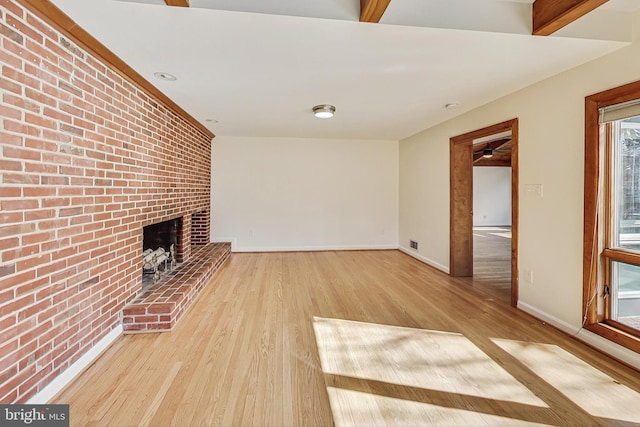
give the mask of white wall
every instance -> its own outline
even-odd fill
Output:
[[[640,76],[640,41],[604,57],[558,75],[406,139],[400,142],[400,222],[399,241],[401,246],[408,247],[408,239],[415,238],[422,240],[419,255],[437,265],[449,266],[449,138],[513,118],[519,118],[519,171],[520,175],[519,230],[520,303],[578,330],[582,319],[583,164],[584,158],[584,98],[591,94],[637,80]],[[523,191],[527,184],[543,184],[543,198]],[[523,270],[533,271],[535,284],[524,280]]]
[[[511,226],[511,167],[502,167],[478,166],[473,168],[473,226]]]
[[[214,240],[232,241],[234,251],[253,251],[398,248],[398,141],[331,140],[288,138],[258,138],[218,136],[213,140],[212,161],[212,235]]]

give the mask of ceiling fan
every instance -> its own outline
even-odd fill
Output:
[[[511,140],[511,138],[509,137],[486,142],[487,143],[475,144],[478,146],[473,151],[473,161],[475,162],[482,158],[491,158],[495,154],[506,153],[510,153],[511,151],[510,147],[506,147]]]

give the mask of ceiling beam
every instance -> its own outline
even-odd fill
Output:
[[[533,17],[533,35],[547,36],[576,20],[607,2],[609,0],[534,0],[532,13]]]
[[[360,22],[365,22],[378,23],[386,10],[391,0],[360,0],[361,10],[360,18]]]
[[[504,145],[511,141],[513,139],[510,137],[506,138],[504,138],[496,140],[490,141],[488,142],[486,147],[484,148],[489,148],[495,150],[500,148]]]
[[[165,0],[165,3],[169,6],[187,7],[191,6],[189,4],[189,0]]]

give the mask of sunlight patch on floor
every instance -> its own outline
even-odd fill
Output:
[[[370,393],[343,387],[329,387],[329,395],[336,425],[375,425],[372,421],[365,418],[380,411],[392,418],[381,423],[405,425],[442,424],[489,425],[512,424],[525,425],[523,420],[500,416],[505,414],[505,408],[549,408],[546,404],[464,336],[457,333],[417,329],[318,317],[313,321],[323,372],[339,379],[351,379],[351,383],[357,382],[359,388],[372,388]],[[462,402],[475,401],[478,407],[474,412]],[[396,386],[406,387],[397,393],[405,398],[397,398],[393,391]],[[402,414],[407,417],[418,417],[406,420]]]
[[[481,415],[471,410],[456,408],[450,408],[437,405],[396,398],[340,388],[327,387],[327,389],[336,426],[462,426],[542,426],[547,424],[532,423],[501,416],[486,414]]]
[[[510,228],[506,227],[501,227],[481,226],[472,227],[474,231],[491,231],[496,232],[494,231],[505,232],[510,232]]]
[[[555,345],[525,342],[502,339],[491,339],[497,345],[527,366],[531,370],[562,393],[587,412],[595,416],[634,423],[640,423],[640,394],[624,385],[617,382],[612,378],[559,347]]]
[[[473,227],[473,231],[476,231],[473,234],[474,237],[487,237],[488,234],[499,237],[510,239],[512,238],[512,233],[511,228],[497,227],[486,227],[482,226],[480,227]]]
[[[505,238],[510,239],[512,238],[512,236],[511,232],[505,232],[503,233],[491,233],[491,234],[496,236]]]

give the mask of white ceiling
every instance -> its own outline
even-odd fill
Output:
[[[592,12],[588,26],[577,22],[551,37],[531,37],[530,0],[392,0],[380,24],[358,23],[359,0],[191,0],[191,8],[167,7],[162,0],[51,0],[65,13],[217,135],[376,139],[401,139],[531,84],[627,45],[632,37],[632,13],[638,13],[640,0],[611,0],[604,9]],[[315,119],[310,108],[321,103],[335,104],[337,112],[332,120]],[[159,70],[179,77],[175,82],[160,81],[152,75]],[[456,110],[444,109],[445,103],[460,103]]]

